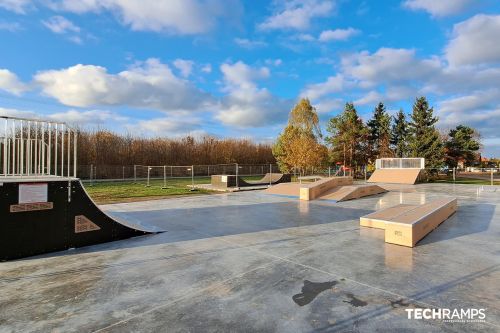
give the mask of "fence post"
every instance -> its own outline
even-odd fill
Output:
[[[137,176],[136,165],[132,166],[134,167],[134,182],[136,185],[137,181]]]
[[[151,168],[149,165],[147,168],[147,183],[146,187],[150,187],[150,174]]]
[[[270,164],[270,178],[269,185],[272,186],[272,164]]]
[[[166,185],[166,167],[164,164],[163,169],[163,174],[164,184],[162,188],[162,189],[166,189],[167,188]]]
[[[453,170],[453,182],[457,181],[456,180],[456,167],[454,167]]]
[[[125,166],[122,166],[122,179],[124,182],[125,178]]]
[[[195,190],[194,183],[194,165],[192,165],[191,168],[192,180],[192,184],[191,191],[194,191]]]
[[[94,185],[93,184],[93,164],[91,164],[90,167],[90,186]]]
[[[494,168],[490,169],[491,175],[491,184],[493,187],[494,183],[494,178],[493,169]]]
[[[364,178],[366,184],[367,181],[367,165],[365,165],[364,168]]]
[[[238,172],[240,170],[238,170],[239,168],[238,163],[235,164],[236,170],[236,174],[235,172],[236,180],[236,188],[239,188]]]
[[[331,175],[331,168],[329,165],[328,170],[328,176],[330,179]]]

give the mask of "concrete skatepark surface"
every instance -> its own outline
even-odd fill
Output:
[[[391,192],[371,197],[337,203],[325,201],[299,201],[290,198],[266,195],[258,191],[102,206],[106,212],[120,218],[154,225],[168,232],[0,264],[0,332],[236,332],[333,332],[498,332],[500,328],[500,187],[479,187],[467,185],[421,184],[415,186],[391,185]],[[359,217],[378,210],[399,204],[422,204],[429,200],[449,196],[458,197],[459,210],[412,249],[383,243],[384,231],[359,227]],[[406,308],[486,308],[486,323],[445,323],[438,320],[407,320]]]

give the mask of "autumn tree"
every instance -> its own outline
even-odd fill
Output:
[[[390,147],[391,135],[391,116],[387,112],[385,106],[381,101],[374,110],[372,118],[366,123],[369,131],[368,139],[369,151],[369,156],[372,161],[378,158],[389,157],[393,157],[393,152]]]
[[[438,118],[433,115],[434,111],[432,107],[429,107],[426,97],[418,97],[413,106],[413,111],[411,115],[411,121],[409,124],[410,139],[409,137],[409,148],[410,156],[413,157],[425,158],[426,167],[433,168],[438,168],[442,166],[444,154],[443,143],[439,133],[435,126]]]
[[[401,108],[394,118],[392,129],[391,140],[391,144],[394,150],[395,156],[400,158],[407,157],[408,153],[408,125],[405,114]]]
[[[333,162],[341,161],[344,166],[353,166],[367,163],[367,149],[368,129],[363,122],[352,103],[346,103],[344,110],[342,113],[330,119],[327,128],[329,135],[326,139],[330,146],[330,157]]]
[[[301,99],[298,104],[294,107],[290,113],[288,124],[283,131],[278,137],[273,149],[273,153],[282,172],[290,172],[296,167],[302,175],[308,169],[324,166],[327,158],[327,148],[319,142],[322,136],[320,129],[318,116],[316,111],[308,99]]]

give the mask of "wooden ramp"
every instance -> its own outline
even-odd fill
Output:
[[[349,200],[371,195],[387,192],[386,190],[377,185],[352,185],[353,181],[352,177],[336,177],[332,178],[324,178],[312,183],[286,183],[278,184],[267,189],[263,192],[270,194],[288,197],[292,197],[307,201],[317,199],[330,200],[335,202]]]
[[[336,201],[337,202],[349,200],[356,199],[367,196],[383,193],[388,191],[377,185],[352,185],[350,186],[344,186],[336,187],[327,192],[322,195],[319,199],[326,200]]]
[[[264,193],[276,195],[280,196],[289,197],[299,198],[300,192],[300,188],[302,184],[295,182],[291,183],[282,183],[274,185],[265,190],[264,189]]]
[[[412,247],[434,229],[456,212],[457,208],[457,198],[446,198],[437,200],[421,205],[412,205],[402,204],[375,212],[367,215],[360,218],[360,226],[379,228],[385,230],[385,242],[405,246]]]
[[[384,183],[407,184],[416,184],[420,180],[423,169],[376,169],[367,182],[372,183]]]

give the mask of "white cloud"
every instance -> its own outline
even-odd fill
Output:
[[[384,95],[376,91],[371,91],[367,93],[367,94],[353,102],[356,105],[365,105],[374,104],[384,100]]]
[[[498,41],[500,34],[500,15],[483,15],[481,14],[459,23],[454,26],[453,31],[453,37],[446,47],[445,52],[446,57],[451,65],[467,65],[485,63],[500,63],[500,44]]]
[[[249,49],[253,49],[267,46],[267,43],[263,41],[253,40],[251,40],[243,38],[235,38],[234,41],[237,45],[243,48]]]
[[[181,76],[185,77],[185,78],[191,75],[194,64],[194,62],[190,60],[179,59],[175,59],[173,63],[176,68],[180,71]]]
[[[52,8],[58,10],[62,10],[79,13],[110,11],[118,17],[123,24],[130,26],[132,30],[162,32],[177,34],[196,34],[205,33],[213,29],[216,24],[218,19],[224,18],[228,20],[236,19],[242,14],[242,7],[239,1],[235,0],[214,0],[210,1],[194,0],[171,0],[167,1],[149,0],[135,1],[137,0],[105,0],[101,1],[95,0],[60,0],[52,2]]]
[[[190,135],[195,136],[206,134],[206,131],[201,130],[203,122],[201,119],[194,117],[185,117],[181,118],[177,117],[164,117],[160,118],[155,118],[147,120],[140,120],[135,124],[131,124],[127,126],[128,129],[136,133],[142,133],[148,136],[163,136],[170,137]]]
[[[4,108],[0,107],[0,116],[9,117],[16,117],[30,119],[37,119],[42,118],[37,113],[30,111],[7,108]]]
[[[359,86],[367,88],[383,83],[387,83],[402,82],[411,80],[424,79],[435,74],[441,68],[441,64],[438,58],[423,59],[423,60],[416,58],[414,50],[406,49],[381,48],[375,52],[371,54],[365,51],[348,56],[342,57],[342,70],[345,75],[360,81]]]
[[[224,86],[223,91],[228,94],[224,97],[221,102],[220,108],[215,117],[226,125],[232,125],[240,127],[257,127],[272,124],[286,119],[287,112],[290,106],[290,102],[279,98],[271,94],[267,89],[258,87],[255,81],[269,77],[270,73],[268,68],[264,67],[254,69],[241,61],[233,64],[226,63],[221,65],[221,70],[224,77]]]
[[[27,9],[31,6],[31,0],[0,0],[0,8],[6,9],[7,10],[12,11],[18,14],[25,14]]]
[[[361,31],[360,30],[350,27],[346,29],[344,29],[326,30],[322,32],[321,33],[319,37],[319,41],[323,42],[336,41],[344,41],[352,37],[361,33]]]
[[[23,30],[22,29],[21,25],[17,22],[0,22],[0,30],[8,31],[11,32],[15,32],[21,30]]]
[[[174,75],[168,65],[162,63],[156,59],[148,59],[147,61],[117,74],[109,74],[104,67],[89,65],[77,65],[64,69],[43,71],[36,74],[33,81],[39,85],[45,94],[55,98],[63,104],[71,106],[86,107],[105,105],[124,105],[143,108],[148,108],[165,111],[188,110],[196,110],[211,103],[209,95],[199,90],[189,82]]]
[[[59,34],[63,34],[71,32],[75,33],[79,33],[81,29],[70,21],[64,17],[60,16],[54,16],[48,19],[49,20],[42,21],[43,25],[47,27],[48,29],[54,33]]]
[[[310,34],[301,33],[303,34],[298,34],[294,36],[293,37],[293,38],[301,41],[305,41],[309,42],[317,40],[316,39],[316,38]]]
[[[212,65],[210,64],[205,64],[201,69],[202,72],[207,73],[211,73],[212,71]]]
[[[328,78],[325,82],[308,85],[301,93],[301,96],[309,98],[313,100],[316,100],[324,96],[334,93],[341,92],[346,84],[344,77],[340,74],[336,74],[338,75],[328,77]]]
[[[266,65],[272,65],[277,67],[279,66],[283,63],[282,59],[278,59],[280,58],[276,59],[266,59],[265,62]]]
[[[310,0],[303,1],[285,1],[283,5],[279,8],[275,14],[265,20],[265,21],[258,25],[258,28],[262,30],[274,30],[285,29],[304,30],[309,28],[312,19],[318,17],[326,17],[332,14],[335,8],[335,3],[332,1]]]
[[[459,13],[463,11],[472,4],[474,3],[474,0],[407,0],[403,2],[403,6],[409,9],[414,10],[422,10],[426,11],[432,15],[432,16],[439,17],[451,15]]]
[[[117,114],[117,113],[105,110],[87,110],[83,111],[70,109],[69,111],[53,113],[48,115],[47,118],[54,120],[65,122],[71,125],[86,126],[93,126],[97,125],[104,124],[111,121],[114,122],[125,122],[128,118],[122,116]]]
[[[28,90],[28,86],[19,80],[19,78],[13,73],[6,69],[0,69],[0,90],[3,90],[15,95],[19,95],[24,92]]]

